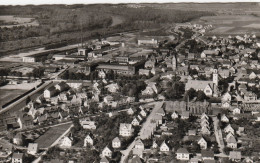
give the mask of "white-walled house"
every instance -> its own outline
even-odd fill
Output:
[[[221,117],[221,122],[225,122],[228,123],[229,121],[229,120],[225,114],[224,113]]]
[[[132,126],[132,124],[122,123],[120,125],[119,131],[119,135],[122,136],[127,137],[132,135],[132,129],[133,131]]]
[[[160,147],[160,151],[163,152],[169,152],[170,150],[169,146],[167,145],[165,141],[164,140]]]
[[[88,134],[85,138],[84,140],[84,144],[85,148],[88,144],[92,146],[93,146],[94,142],[94,138],[92,134]]]
[[[227,133],[231,132],[234,136],[234,132],[235,133],[233,128],[232,128],[230,124],[224,128],[224,132]]]
[[[68,136],[65,136],[62,141],[60,146],[65,147],[71,147],[73,144],[73,138]]]
[[[38,153],[38,143],[29,143],[27,151],[28,154],[35,155]]]
[[[112,152],[107,146],[103,149],[102,154],[103,157],[107,157],[111,158],[112,156]]]
[[[184,160],[188,161],[190,159],[190,155],[186,148],[181,148],[179,149],[178,149],[176,153],[177,155],[177,159],[180,160]]]
[[[120,148],[121,146],[121,142],[119,138],[117,137],[113,139],[112,142],[112,147],[115,148]]]
[[[44,91],[44,98],[49,98],[53,97],[53,94],[54,96],[57,92],[56,88],[53,86],[45,90]]]
[[[199,144],[201,149],[207,149],[207,141],[202,137],[198,140],[198,144]]]

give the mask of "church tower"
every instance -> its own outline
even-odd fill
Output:
[[[215,69],[213,71],[213,82],[217,87],[218,85],[218,71],[219,70]]]

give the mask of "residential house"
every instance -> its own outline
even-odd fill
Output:
[[[139,75],[143,75],[148,76],[150,75],[150,70],[144,69],[139,69]]]
[[[224,128],[224,132],[227,133],[231,132],[234,136],[234,130],[231,126],[230,124]]]
[[[257,99],[257,95],[254,93],[250,91],[247,91],[244,95],[244,100],[247,101],[256,101]]]
[[[165,110],[164,112],[163,108],[161,108],[155,113],[158,115],[165,116]]]
[[[224,108],[229,108],[231,105],[230,101],[224,101],[224,103],[223,101],[221,106]]]
[[[133,148],[132,152],[134,156],[134,157],[138,157],[143,158],[143,151],[145,150],[138,148]]]
[[[44,98],[50,98],[54,96],[57,92],[56,88],[53,86],[45,90],[44,91]]]
[[[91,121],[87,119],[82,119],[84,120],[80,120],[80,122],[81,126],[85,129],[95,130],[96,128],[95,121]]]
[[[146,117],[147,115],[146,111],[143,109],[141,109],[140,113],[142,117]]]
[[[202,137],[198,140],[198,144],[199,144],[201,149],[207,149],[207,141]]]
[[[240,162],[242,157],[241,152],[242,151],[230,151],[229,155],[229,159],[233,161]]]
[[[175,119],[179,117],[178,113],[175,111],[174,111],[171,116],[173,120],[174,119]]]
[[[140,125],[140,121],[136,116],[131,123],[133,126],[137,126]]]
[[[145,150],[144,149],[144,145],[141,139],[137,139],[135,142],[134,148],[139,149]]]
[[[23,163],[24,155],[23,153],[13,153],[12,158],[12,163]]]
[[[147,86],[145,90],[143,92],[142,90],[142,95],[151,95],[159,93],[158,92],[158,88],[156,87],[156,83],[154,82],[150,82]]]
[[[84,146],[85,148],[88,144],[92,146],[93,146],[94,142],[94,138],[93,134],[89,134],[85,137],[84,142]]]
[[[122,123],[120,123],[119,134],[119,135],[124,137],[128,137],[132,135],[132,129],[133,131],[132,126],[132,124]]]
[[[113,139],[112,142],[112,147],[115,148],[120,148],[121,146],[121,142],[119,138],[117,137]]]
[[[102,70],[101,69],[98,73],[99,78],[104,79],[106,76],[105,72]]]
[[[17,122],[19,123],[20,129],[28,128],[33,127],[33,120],[32,116],[29,116],[31,115],[21,113],[18,117]]]
[[[228,123],[229,121],[229,120],[225,114],[224,113],[221,117],[221,122],[223,122]]]
[[[190,159],[189,163],[199,163],[199,159],[196,157],[194,157]]]
[[[131,159],[130,160],[128,163],[143,163],[144,161],[137,155],[136,155]]]
[[[35,155],[38,153],[38,143],[29,143],[27,151],[28,154]]]
[[[233,136],[233,134],[229,132],[226,136],[226,140]]]
[[[147,68],[151,68],[155,67],[155,61],[149,60],[147,62],[146,60],[144,67]]]
[[[66,90],[70,87],[64,82],[60,82],[59,84],[55,85],[56,90],[60,91],[61,92]]]
[[[112,152],[107,146],[103,149],[102,154],[103,157],[107,157],[111,158],[112,156]]]
[[[129,115],[133,115],[135,113],[136,109],[130,108],[127,110],[127,114]]]
[[[236,149],[237,147],[237,142],[234,136],[232,135],[233,136],[229,136],[226,141],[227,143],[227,147],[229,147],[233,149]]]
[[[109,163],[109,161],[106,157],[102,157],[100,161],[100,163]]]
[[[214,152],[210,150],[202,150],[201,152],[201,156],[203,161],[208,160],[214,160]]]
[[[240,91],[243,90],[247,90],[247,86],[244,84],[240,84],[238,87],[239,92]]]
[[[188,130],[188,135],[191,136],[195,136],[196,134],[196,129],[192,130]]]
[[[187,149],[185,148],[179,148],[176,153],[177,155],[177,159],[180,160],[184,160],[188,161],[190,159],[190,155]]]
[[[201,58],[206,58],[216,56],[219,54],[219,51],[211,50],[204,50],[201,54]]]
[[[107,88],[108,91],[112,93],[114,93],[118,91],[119,89],[119,87],[117,83],[114,83],[110,84],[104,87]]]
[[[13,139],[13,144],[15,144],[19,146],[23,145],[24,139],[24,137],[20,132],[16,134]]]
[[[71,135],[69,136],[65,136],[62,141],[60,146],[63,147],[71,147],[73,145],[73,141],[74,141],[73,137]]]
[[[228,92],[226,92],[222,97],[222,101],[231,101],[231,94]]]
[[[236,107],[236,108],[233,109],[232,113],[235,114],[240,114],[241,112],[241,110],[240,109]]]
[[[78,89],[83,85],[83,81],[77,80],[67,80],[67,82],[66,82],[71,88]]]
[[[208,120],[209,118],[206,113],[203,113],[201,116],[201,120],[204,119]]]
[[[105,96],[103,100],[104,100],[104,102],[108,104],[112,102],[113,101],[113,97],[110,95],[106,95],[108,96]]]
[[[183,120],[188,119],[189,119],[190,113],[189,111],[182,111],[181,115],[181,119],[185,119]]]
[[[201,133],[204,135],[210,135],[210,129],[209,131],[208,127],[203,126],[201,130]]]
[[[153,148],[154,149],[158,147],[158,143],[157,145],[156,141],[153,141],[152,149]]]
[[[166,140],[164,140],[161,145],[160,147],[160,151],[163,152],[169,152],[170,150],[169,144],[168,146],[167,143],[164,141]]]

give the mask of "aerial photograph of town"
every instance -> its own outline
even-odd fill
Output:
[[[0,163],[260,163],[260,2],[210,2],[146,3],[111,3],[76,3],[72,4],[30,4],[18,5],[0,4]]]

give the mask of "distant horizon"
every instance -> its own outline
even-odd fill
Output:
[[[154,4],[161,4],[180,3],[227,3],[251,3],[253,2],[260,3],[260,0],[213,0],[193,0],[195,1],[187,0],[140,0],[108,0],[110,1],[104,0],[94,0],[96,1],[90,0],[72,0],[74,1],[68,0],[41,0],[37,1],[31,0],[9,0],[9,1],[2,2],[4,1],[0,1],[0,5],[3,6],[16,6],[35,5],[73,5],[80,4],[84,5],[93,4]]]

